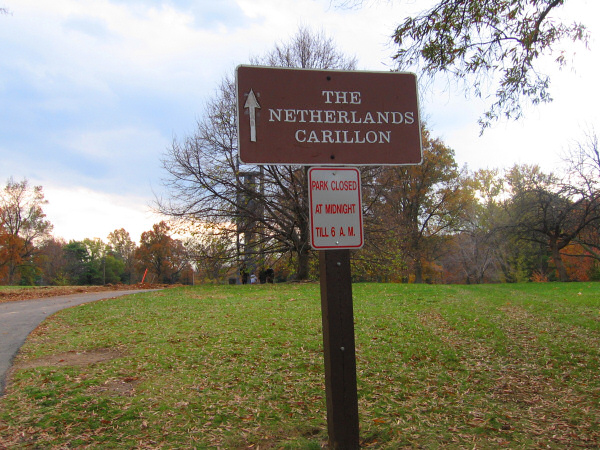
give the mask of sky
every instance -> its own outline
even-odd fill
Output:
[[[416,0],[368,1],[360,8],[341,8],[329,0],[52,0],[0,0],[0,6],[9,10],[10,15],[0,15],[0,185],[4,186],[10,177],[43,186],[48,204],[43,208],[54,227],[53,235],[68,240],[100,237],[104,241],[113,230],[125,227],[134,241],[163,218],[152,212],[154,198],[165,194],[162,182],[166,175],[160,163],[173,139],[180,139],[192,133],[207,101],[213,96],[222,77],[232,74],[237,64],[247,64],[252,56],[262,56],[277,44],[288,41],[301,26],[327,34],[346,55],[356,57],[360,70],[387,71],[395,66],[392,59],[395,49],[390,36],[403,18],[422,9],[429,2]],[[589,49],[573,46],[573,64],[559,72],[552,69],[551,92],[554,102],[525,109],[525,117],[517,122],[499,121],[481,137],[477,119],[485,110],[487,100],[466,96],[460,86],[442,79],[421,92],[420,112],[432,132],[454,150],[458,164],[473,170],[481,168],[506,168],[516,164],[539,164],[547,171],[561,167],[561,155],[599,121],[600,97],[597,80],[600,67],[600,3],[595,0],[570,0],[560,11],[561,17],[585,22],[592,35]]]

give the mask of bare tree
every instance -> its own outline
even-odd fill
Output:
[[[193,261],[198,272],[202,279],[218,282],[224,279],[232,268],[232,262],[235,261],[235,247],[232,241],[227,234],[217,230],[203,229],[193,233],[193,237],[187,239],[184,243],[190,256],[190,260]]]
[[[479,284],[485,281],[490,272],[495,272],[496,260],[491,242],[492,235],[476,231],[472,232],[463,232],[454,236],[448,244],[448,253],[443,259],[444,267],[452,271],[460,273],[463,277],[456,276],[456,281],[465,282],[468,284]]]
[[[568,168],[567,177],[568,184],[572,192],[585,200],[586,208],[591,210],[591,219],[589,224],[574,240],[586,250],[588,256],[600,261],[600,149],[598,145],[598,137],[594,129],[585,133],[584,140],[576,143],[570,148],[568,153],[564,158]]]
[[[207,103],[203,117],[198,121],[195,133],[181,141],[175,140],[163,160],[163,166],[168,175],[164,182],[169,192],[169,198],[157,200],[159,212],[184,221],[204,222],[226,234],[237,233],[240,254],[252,261],[252,265],[263,264],[264,255],[290,253],[295,261],[297,279],[306,279],[309,275],[309,231],[306,169],[300,166],[253,166],[240,164],[237,157],[238,146],[235,89],[232,77],[225,77],[219,86],[215,97]],[[344,56],[336,50],[332,40],[321,33],[313,33],[302,27],[288,43],[277,44],[272,52],[261,58],[253,58],[252,63],[276,66],[321,69],[350,69],[355,67],[355,60]]]
[[[585,132],[583,141],[579,141],[574,144],[563,158],[568,168],[567,172],[569,183],[574,186],[579,186],[579,189],[584,190],[590,195],[600,189],[600,149],[598,145],[598,137],[594,129]]]
[[[274,49],[263,57],[256,57],[251,59],[252,64],[291,68],[324,69],[351,70],[356,68],[357,63],[356,58],[349,57],[338,51],[332,38],[326,36],[323,31],[315,32],[306,27],[300,27],[297,33],[288,42],[284,43],[276,44]]]

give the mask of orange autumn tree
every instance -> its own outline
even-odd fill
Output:
[[[593,273],[596,262],[584,248],[578,244],[572,243],[563,250],[563,254],[562,256],[569,279],[573,281],[590,281]]]
[[[20,267],[34,255],[37,243],[50,236],[52,225],[45,217],[42,207],[46,202],[41,186],[30,187],[27,179],[16,183],[11,177],[4,188],[0,192],[0,281],[5,284],[13,284],[18,281]]]
[[[187,252],[181,241],[174,239],[170,236],[170,227],[165,221],[161,221],[160,223],[153,225],[153,229],[142,233],[140,240],[140,244],[135,253],[138,270],[144,272],[147,268],[154,277],[150,279],[160,283],[174,283],[178,281],[181,274],[182,270],[189,266],[188,261]]]
[[[22,241],[18,236],[14,236],[5,231],[3,226],[0,230],[0,284],[12,284],[10,274],[12,268],[17,267],[22,262],[22,258],[18,251],[23,245]]]

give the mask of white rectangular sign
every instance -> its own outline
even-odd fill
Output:
[[[311,235],[311,245],[313,249],[321,250],[334,249],[355,249],[363,247],[363,231],[360,174],[357,168],[312,167],[308,171]]]

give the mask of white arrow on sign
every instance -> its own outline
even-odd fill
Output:
[[[256,142],[256,114],[255,112],[256,108],[260,108],[260,106],[252,89],[251,89],[249,93],[246,101],[244,107],[249,109],[251,134],[250,139],[252,142]]]

